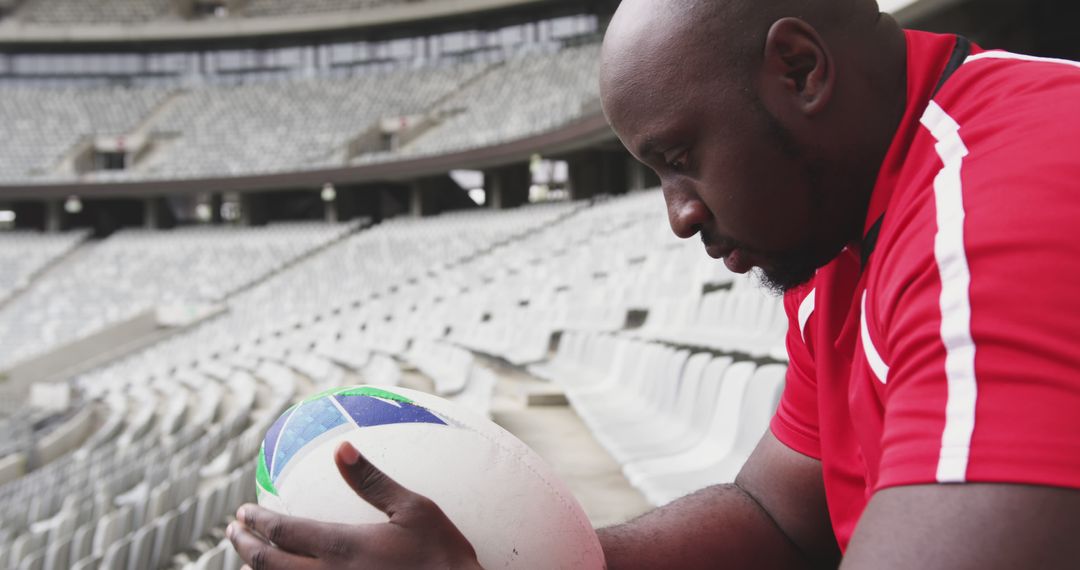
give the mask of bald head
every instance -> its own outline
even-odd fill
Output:
[[[680,59],[689,58],[695,63],[722,58],[728,62],[741,60],[740,55],[747,56],[747,28],[733,24],[746,18],[744,1],[731,2],[700,0],[624,0],[616,13],[605,36],[602,54],[602,86],[611,87],[636,70],[669,65]]]
[[[861,220],[880,163],[904,108],[905,44],[899,26],[879,13],[875,0],[623,0],[607,31],[602,51],[600,84],[603,107],[611,125],[628,150],[660,176],[673,231],[682,238],[699,234],[713,257],[722,257],[734,271],[762,268],[769,283],[782,290],[803,280],[859,236]]]
[[[750,72],[760,64],[766,38],[772,24],[787,16],[803,20],[824,35],[840,34],[848,27],[870,28],[879,15],[876,0],[623,0],[606,33],[602,53],[601,88],[606,98],[626,83],[640,86],[643,82],[641,76],[660,73],[660,77],[666,77],[665,69],[693,69],[698,80],[707,81],[717,79],[747,81]]]

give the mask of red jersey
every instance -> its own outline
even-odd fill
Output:
[[[790,321],[787,343],[790,361],[785,392],[770,429],[789,448],[821,460],[831,520],[840,546],[844,550],[869,499],[877,490],[900,485],[977,482],[1018,483],[1080,488],[1080,104],[1080,64],[976,49],[951,64],[958,38],[907,31],[907,110],[879,173],[866,220],[867,244],[877,242],[868,253],[849,248],[784,300]],[[936,91],[947,66],[956,70]]]

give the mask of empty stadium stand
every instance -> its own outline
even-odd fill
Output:
[[[0,185],[73,182],[121,182],[270,174],[378,163],[493,146],[556,129],[582,117],[599,115],[598,90],[595,79],[598,46],[594,44],[548,52],[522,54],[502,62],[445,64],[370,73],[339,79],[329,77],[169,89],[160,87],[62,88],[0,86],[0,123],[8,125],[9,150],[0,154]],[[102,169],[91,164],[95,145],[101,139],[129,148],[126,169]],[[403,123],[410,125],[406,129],[385,130],[382,125]]]
[[[116,137],[131,133],[141,120],[155,108],[166,95],[166,91],[152,88],[138,89],[81,89],[77,88],[39,89],[11,88],[1,88],[4,105],[0,106],[0,121],[5,127],[6,144],[4,152],[0,153],[0,182],[28,182],[34,179],[48,179],[56,177],[55,170],[63,168],[62,162],[76,151],[81,143],[86,144],[96,136]]]
[[[206,176],[283,172],[347,164],[351,142],[379,124],[382,119],[424,114],[439,100],[446,97],[483,69],[480,64],[370,74],[347,80],[321,79],[278,84],[196,89],[183,95],[151,127],[152,133],[172,139],[147,163],[145,176],[133,171],[129,178],[153,177],[170,179]]]
[[[358,157],[357,163],[366,163],[401,156],[434,155],[499,144],[557,128],[579,118],[599,111],[599,88],[597,80],[599,46],[595,44],[564,49],[552,54],[523,54],[493,65],[474,81],[468,82],[430,112],[438,121],[430,128],[389,156],[372,153]]]
[[[772,318],[765,294],[701,255],[696,244],[674,240],[668,231],[657,191],[586,202],[559,203],[507,211],[468,211],[424,219],[395,219],[364,230],[339,226],[270,227],[259,230],[188,230],[123,232],[83,247],[88,253],[65,259],[14,301],[33,306],[38,285],[47,290],[67,272],[101,266],[86,293],[105,296],[110,283],[139,282],[143,286],[120,290],[145,299],[200,298],[219,301],[228,310],[175,336],[74,379],[75,401],[53,421],[55,436],[15,437],[0,460],[20,476],[0,488],[0,564],[20,568],[238,568],[239,562],[221,534],[232,509],[251,497],[254,457],[266,427],[295,400],[322,388],[356,381],[395,386],[406,366],[432,379],[434,391],[485,413],[491,409],[497,379],[476,355],[516,362],[563,389],[585,423],[649,500],[658,505],[707,484],[730,480],[775,407],[785,367],[767,354],[784,335],[778,326],[763,327],[755,346],[722,335],[712,346],[700,341],[703,322],[653,317],[680,298],[703,304],[722,291],[747,308],[739,318]],[[192,279],[148,268],[173,266],[191,273]],[[62,296],[79,299],[79,291],[65,290]],[[648,315],[641,324],[630,317],[637,313]]]
[[[174,9],[175,3],[170,0],[30,0],[21,5],[15,13],[15,17],[26,22],[57,24],[66,24],[81,23],[85,24],[140,23],[177,17]]]
[[[108,325],[160,307],[217,304],[233,293],[282,268],[292,261],[355,230],[355,224],[329,225],[282,224],[253,229],[195,228],[159,233],[131,230],[120,233],[103,242],[86,244],[76,256],[38,280],[33,288],[6,303],[0,310],[0,318],[7,324],[0,333],[0,369],[5,369],[21,361],[87,335]],[[42,241],[47,244],[56,239],[46,236]]]
[[[87,231],[76,231],[62,234],[42,234],[26,232],[10,232],[0,233],[0,265],[5,269],[0,275],[0,306],[4,305],[11,297],[27,287],[36,276],[50,265],[69,253],[87,237]]]

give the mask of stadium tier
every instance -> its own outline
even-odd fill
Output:
[[[397,151],[397,156],[416,156],[442,154],[479,147],[490,146],[555,129],[591,113],[599,113],[599,91],[597,78],[598,44],[562,49],[555,54],[532,54],[520,55],[496,64],[472,77],[428,114],[440,118],[431,128]],[[361,155],[355,161],[361,163],[390,158],[383,155]]]
[[[159,89],[29,89],[0,87],[4,103],[0,108],[0,121],[4,126],[8,142],[0,154],[0,181],[25,181],[48,176],[48,172],[81,142],[96,135],[117,136],[131,132],[165,97],[166,92]]]
[[[101,243],[87,244],[70,259],[39,278],[30,289],[0,308],[0,318],[7,324],[0,333],[0,369],[91,334],[105,327],[158,308],[212,305],[220,302],[230,294],[278,270],[291,261],[348,233],[355,225],[285,225],[253,229],[193,228],[161,233],[134,230],[122,232]],[[4,245],[10,248],[20,247],[16,242]],[[15,256],[18,250],[9,250],[8,255]]]
[[[4,271],[0,273],[0,306],[4,305],[8,298],[25,288],[38,273],[68,253],[87,237],[87,231],[77,231],[63,234],[44,235],[26,232],[10,232],[0,233],[0,266],[4,267]]]
[[[172,89],[154,87],[63,89],[0,86],[0,124],[8,125],[8,143],[0,153],[0,184],[165,180],[279,173],[393,161],[492,146],[547,132],[599,111],[596,78],[597,45],[587,45],[546,53],[527,53],[494,63],[460,63],[368,73],[345,79],[324,77],[300,80],[265,81],[239,86],[208,86]],[[102,169],[86,163],[100,139],[133,150],[124,169]]]
[[[147,303],[194,299],[218,302],[223,310],[183,332],[72,379],[74,404],[53,416],[49,433],[34,443],[22,427],[0,463],[0,566],[22,568],[239,568],[239,561],[223,538],[224,523],[241,502],[252,499],[255,456],[265,430],[292,402],[325,388],[348,383],[398,384],[405,365],[431,378],[435,392],[485,413],[490,410],[496,378],[476,361],[480,354],[516,363],[562,387],[588,426],[647,497],[658,504],[707,483],[730,480],[775,406],[785,367],[768,358],[782,343],[784,328],[772,324],[776,301],[701,254],[698,245],[671,237],[656,190],[608,199],[534,206],[505,211],[468,211],[421,219],[394,219],[366,229],[349,226],[277,226],[248,230],[124,231],[99,242],[83,242],[40,276],[5,309],[54,314],[40,303],[47,298],[81,302],[129,295]],[[768,321],[750,341],[731,333],[703,343],[702,322],[671,317],[676,299],[719,306],[743,319]],[[4,361],[11,362],[33,342],[4,340]],[[61,290],[77,272],[86,291]],[[4,420],[26,427],[27,420],[10,411]],[[553,337],[562,337],[554,354],[548,350]],[[653,425],[647,438],[632,435]]]
[[[22,21],[28,22],[54,24],[75,24],[138,23],[175,18],[174,3],[170,0],[31,0],[22,4],[13,16]]]

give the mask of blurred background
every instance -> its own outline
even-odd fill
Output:
[[[621,148],[601,113],[596,76],[600,41],[618,0],[0,0],[0,569],[239,568],[222,530],[237,505],[254,499],[254,458],[268,425],[294,402],[323,388],[354,383],[407,386],[437,393],[488,415],[539,451],[568,482],[596,525],[614,524],[708,484],[731,480],[767,424],[783,384],[787,322],[780,301],[670,234],[656,178]],[[880,0],[906,27],[963,34],[986,47],[1080,59],[1080,3],[1066,0]]]

